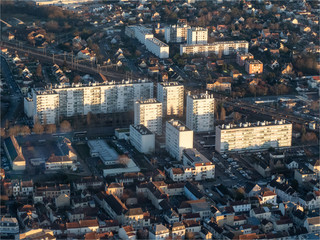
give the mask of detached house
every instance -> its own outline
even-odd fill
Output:
[[[162,224],[158,224],[154,226],[149,230],[149,239],[152,240],[160,240],[167,239],[169,236],[169,229],[163,225]]]
[[[265,188],[259,195],[259,200],[261,205],[265,204],[269,204],[276,205],[277,203],[277,194],[275,192],[271,191],[267,188]]]
[[[135,240],[136,238],[136,232],[133,228],[132,226],[123,226],[123,227],[119,229],[119,233],[118,233],[120,238],[123,240]]]

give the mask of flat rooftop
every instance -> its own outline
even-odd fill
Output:
[[[158,39],[153,37],[154,38],[148,38],[147,41],[150,41],[161,47],[170,47],[168,45]]]
[[[101,159],[105,164],[108,164],[108,162],[113,162],[117,160],[118,158],[118,153],[105,142],[105,141],[101,139],[99,140],[89,140],[88,143],[89,148],[90,146],[90,151],[93,152],[97,153]]]
[[[181,121],[172,119],[173,120],[168,121],[169,124],[173,126],[180,131],[193,131],[191,130],[187,127],[186,128],[186,124],[185,126]]]
[[[151,135],[155,134],[151,132],[148,128],[141,124],[137,124],[139,125],[131,125],[131,127],[138,131],[141,135]]]
[[[237,41],[223,41],[210,43],[204,44],[199,44],[195,45],[189,44],[183,44],[179,46],[183,47],[198,47],[211,46],[223,44],[245,44],[249,45],[249,42],[244,40],[239,40]]]
[[[208,164],[212,164],[212,162],[210,161],[196,149],[194,148],[190,149],[186,149],[184,150],[184,154],[191,162],[197,164],[195,163]]]
[[[33,89],[36,94],[39,95],[50,95],[59,94],[53,89],[38,88],[34,88],[36,89]]]
[[[122,86],[120,85],[140,84],[145,84],[143,83],[153,84],[152,82],[147,79],[140,79],[138,80],[123,80],[118,82],[114,81],[107,82],[101,83],[94,82],[90,82],[87,84],[80,84],[82,83],[76,84],[71,84],[71,85],[68,83],[56,84],[52,89],[38,88],[33,89],[37,95],[58,94],[56,90],[63,89],[83,88],[92,87],[97,87],[109,86],[114,85],[112,86],[118,85]]]
[[[158,104],[162,102],[160,102],[156,99],[154,98],[150,98],[152,99],[141,100],[137,100],[136,103],[143,104]]]
[[[177,82],[163,82],[159,83],[159,84],[165,87],[170,87],[173,86],[171,87],[178,86],[183,86],[183,85]]]
[[[255,60],[254,59],[246,61],[251,64],[264,64],[259,60]]]
[[[266,121],[260,122],[260,121],[253,123],[246,122],[246,123],[235,124],[231,124],[225,125],[225,124],[217,126],[219,127],[217,128],[224,129],[233,129],[244,128],[261,127],[270,126],[281,125],[292,124],[285,120],[277,120],[270,122]]]
[[[192,95],[191,94],[186,97],[189,97],[193,99],[214,99],[213,94],[208,94],[208,92],[204,93]]]

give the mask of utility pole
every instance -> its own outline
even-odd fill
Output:
[[[54,62],[54,54],[53,52],[52,58],[53,64]]]

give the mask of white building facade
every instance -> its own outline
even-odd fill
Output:
[[[100,113],[106,113],[127,112],[133,110],[134,102],[139,99],[148,99],[153,97],[153,83],[145,80],[141,80],[137,81],[123,81],[120,83],[111,82],[102,84],[92,83],[85,85],[78,84],[76,85],[59,85],[49,90],[45,89],[32,89],[33,100],[34,120],[38,119],[40,123],[44,124],[45,123],[50,124],[57,123],[60,117],[69,117],[77,115],[86,115],[90,112],[95,114]]]
[[[156,38],[148,38],[146,39],[146,43],[145,45],[148,51],[149,51],[155,55],[160,58],[169,58],[169,46],[163,42]]]
[[[150,131],[150,130],[143,125],[139,124],[140,125],[130,125],[130,141],[133,146],[140,152],[142,153],[149,154],[153,153],[155,149],[155,134]]]
[[[169,116],[174,115],[181,116],[183,115],[184,99],[184,86],[176,82],[162,82],[157,84],[157,100],[162,103],[163,111],[163,116]]]
[[[273,122],[267,122],[247,123],[236,125],[224,125],[216,127],[216,136],[215,149],[220,153],[228,151],[237,151],[267,149],[271,147],[287,147],[291,146],[292,138],[292,124],[287,122],[284,120],[280,121],[276,120]]]
[[[208,38],[208,29],[199,27],[192,27],[187,30],[187,44],[191,45],[200,44],[207,44]]]
[[[149,99],[145,100],[139,100],[135,102],[134,107],[134,123],[135,125],[140,124],[144,125],[146,127],[152,132],[157,134],[160,135],[162,134],[162,103],[158,101],[155,99]]]
[[[165,28],[165,41],[168,43],[181,43],[186,42],[187,38],[188,30],[191,27],[185,24],[175,24],[177,25],[172,25]]]
[[[185,149],[183,153],[183,157],[184,171],[186,176],[186,180],[192,180],[199,181],[207,179],[213,179],[215,176],[215,165],[209,160],[195,149]],[[192,173],[191,177],[190,174],[188,177],[188,173]],[[187,171],[190,169],[187,169],[191,167],[191,171]]]
[[[38,90],[34,89],[32,90],[33,98],[33,119],[35,124],[35,122],[39,122],[42,124],[53,124],[57,122],[58,122],[59,116],[59,94],[53,90]]]
[[[198,44],[194,45],[186,44],[181,44],[180,47],[180,55],[182,55],[185,53],[189,55],[200,54],[207,56],[212,53],[214,53],[218,55],[220,52],[224,55],[228,55],[237,53],[239,51],[244,53],[248,53],[249,43],[246,41],[227,41],[223,42],[217,42],[206,44]]]
[[[210,131],[214,130],[214,107],[215,101],[213,97],[213,95],[211,95],[206,92],[206,93],[201,94],[197,95],[187,95],[186,118],[186,126],[196,132],[199,132]]]
[[[153,36],[152,29],[149,29],[143,26],[127,26],[125,29],[125,33],[128,37],[135,38],[141,43],[145,45],[148,51],[149,51],[155,55],[160,58],[168,58],[169,56],[169,46],[163,42]]]
[[[171,120],[167,122],[166,123],[166,149],[170,155],[174,158],[178,160],[182,160],[183,150],[189,148],[193,148],[193,131],[187,128],[184,124],[177,120]]]

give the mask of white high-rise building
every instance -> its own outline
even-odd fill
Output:
[[[125,29],[125,33],[128,37],[132,38],[136,38],[139,42],[145,45],[148,51],[149,51],[155,55],[160,58],[168,58],[169,56],[169,46],[163,42],[153,36],[152,29],[149,29],[143,26],[127,26]]]
[[[178,160],[182,160],[183,151],[184,149],[193,148],[193,131],[187,128],[184,124],[177,120],[171,120],[167,122],[166,123],[166,149],[171,156]]]
[[[245,123],[241,123],[238,125],[231,125],[233,124],[218,126],[216,128],[216,135],[215,148],[217,152],[222,153],[228,151],[245,151],[252,150],[267,149],[271,147],[287,147],[291,146],[292,140],[292,124],[287,122],[284,120],[280,121],[276,120],[273,122],[269,122]]]
[[[179,116],[183,116],[184,98],[184,86],[176,82],[162,82],[157,84],[157,100],[161,102],[162,103],[163,111],[163,116],[169,116],[174,115]]]
[[[158,101],[155,99],[149,99],[145,100],[139,100],[135,102],[134,107],[134,124],[136,125],[141,124],[148,128],[151,132],[161,135],[162,133],[162,103]]]
[[[160,58],[169,58],[169,46],[163,42],[156,38],[147,38],[146,41],[145,45],[148,51],[149,51],[155,55]]]
[[[34,118],[39,119],[40,123],[44,124],[44,116],[46,116],[47,124],[58,122],[59,117],[69,117],[77,115],[86,115],[90,112],[95,114],[100,113],[112,113],[133,111],[134,103],[136,100],[143,99],[148,99],[153,97],[153,83],[145,80],[140,80],[138,81],[123,81],[119,83],[113,82],[105,83],[103,84],[91,83],[87,85],[78,84],[70,86],[71,85],[59,85],[49,90],[43,89],[33,89],[32,93],[34,106]]]
[[[199,27],[192,27],[187,30],[187,44],[191,45],[200,44],[207,44],[208,38],[208,29]]]
[[[239,40],[241,41],[231,41],[217,42],[205,44],[198,44],[194,45],[188,44],[181,44],[180,47],[180,55],[182,55],[185,53],[189,55],[200,54],[207,56],[212,53],[214,53],[217,55],[221,53],[221,54],[225,55],[236,54],[237,52],[248,53],[249,43],[246,41]]]
[[[186,42],[187,38],[188,29],[191,27],[186,24],[175,24],[177,25],[172,25],[165,28],[165,39],[168,44],[169,42],[176,43],[181,43]]]
[[[59,94],[53,90],[43,89],[33,89],[32,91],[33,101],[32,101],[34,105],[33,110],[33,119],[34,123],[38,122],[42,124],[53,124],[57,122],[58,122],[59,116]]]
[[[213,97],[213,95],[209,94],[207,92],[202,94],[196,95],[187,95],[186,114],[186,126],[196,132],[199,132],[210,131],[214,130],[214,107],[215,101]]]
[[[133,146],[140,152],[149,154],[154,152],[155,148],[155,134],[153,133],[147,128],[143,125],[139,124],[140,125],[130,125],[130,141]]]

